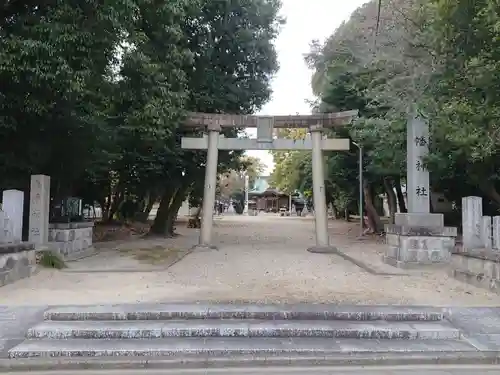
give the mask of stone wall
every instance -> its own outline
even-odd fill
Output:
[[[491,290],[497,293],[500,293],[500,252],[484,249],[479,250],[469,250],[467,253],[463,253],[459,255],[453,255],[451,264],[453,276],[457,279],[475,286]]]
[[[56,251],[66,260],[72,260],[80,258],[90,254],[93,252],[92,242],[93,222],[80,222],[78,223],[51,223],[49,226],[49,242],[51,249]]]
[[[34,244],[28,243],[9,243],[7,244],[0,244],[0,287],[5,285],[30,276],[36,271],[36,253]]]

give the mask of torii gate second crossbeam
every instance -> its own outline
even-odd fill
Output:
[[[289,116],[246,116],[192,113],[187,120],[184,126],[208,129],[208,134],[200,138],[182,137],[182,149],[207,149],[207,161],[205,173],[205,181],[202,212],[202,219],[199,243],[194,249],[217,249],[212,242],[213,212],[217,179],[218,150],[312,150],[313,196],[315,215],[316,244],[306,250],[317,253],[326,253],[337,252],[336,248],[330,245],[327,228],[327,209],[324,182],[323,150],[350,150],[350,139],[329,139],[323,137],[322,132],[325,128],[346,125],[357,116],[357,111],[347,111],[337,113]],[[295,128],[309,128],[311,135],[304,140],[273,139],[273,128]],[[220,134],[220,130],[225,127],[257,127],[257,139],[235,138],[226,138]]]

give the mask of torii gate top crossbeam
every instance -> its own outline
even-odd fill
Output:
[[[184,126],[191,127],[245,127],[257,127],[260,119],[273,119],[273,128],[307,128],[314,125],[321,125],[324,127],[330,127],[346,125],[354,118],[358,116],[358,110],[347,111],[334,113],[326,113],[307,115],[275,116],[234,115],[222,114],[192,113],[190,114],[184,124]]]

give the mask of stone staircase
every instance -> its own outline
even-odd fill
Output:
[[[471,351],[475,349],[461,339],[461,333],[447,321],[443,310],[430,308],[319,305],[258,305],[163,304],[159,305],[128,305],[65,307],[51,309],[45,312],[43,322],[28,330],[26,340],[8,351],[10,358],[55,357],[112,357],[129,356],[209,357],[248,355],[254,356],[299,355],[310,355],[321,356],[372,352],[381,353],[403,352],[407,353]]]

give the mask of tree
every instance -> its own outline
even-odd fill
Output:
[[[463,170],[467,170],[466,185],[475,187],[497,207],[500,206],[498,157],[499,143],[499,125],[497,120],[500,110],[498,103],[499,95],[496,88],[499,83],[498,69],[500,65],[500,56],[497,52],[499,32],[498,25],[500,10],[489,1],[473,2],[459,1],[455,3],[432,1],[427,7],[435,16],[429,23],[425,36],[435,55],[440,68],[436,73],[428,94],[426,108],[435,124],[433,133],[434,147],[429,164],[431,168],[445,172],[443,177],[448,181],[463,184],[464,180]]]
[[[177,173],[176,164],[170,160],[175,154],[175,135],[178,124],[183,120],[184,112],[183,107],[186,96],[186,82],[183,67],[185,63],[191,56],[189,51],[179,46],[183,34],[180,25],[189,10],[183,7],[183,1],[174,2],[168,1],[153,4],[149,1],[143,1],[137,8],[136,18],[123,42],[121,68],[114,82],[113,106],[110,121],[113,127],[114,139],[119,146],[119,151],[108,169],[103,170],[101,192],[109,192],[108,197],[101,195],[100,200],[102,206],[106,208],[107,218],[111,219],[125,201],[135,200],[141,203],[137,208],[146,218],[153,204],[161,193],[163,184]]]
[[[305,164],[306,162],[311,160],[310,152],[299,151],[295,150],[289,150],[285,151],[271,151],[275,167],[272,173],[270,183],[275,187],[281,191],[291,194],[297,189],[303,190],[303,189],[311,187],[305,183],[303,172]],[[278,137],[281,138],[298,140],[305,139],[307,135],[307,129],[278,129]]]
[[[93,163],[106,139],[104,133],[109,90],[109,75],[115,60],[115,49],[122,30],[127,27],[131,17],[119,1],[110,1],[104,5],[67,0],[60,2],[51,1],[40,4],[12,1],[3,5],[0,17],[1,27],[0,75],[2,80],[2,92],[0,98],[1,121],[0,126],[0,167],[4,187],[22,187],[25,191],[29,183],[29,173],[43,173],[51,175],[56,182],[53,186],[54,195],[59,196],[70,193],[75,183]]]
[[[249,186],[251,187],[258,176],[262,175],[265,168],[263,164],[259,158],[248,156],[242,156],[239,161],[240,170],[231,170],[219,175],[218,181],[220,196],[226,199],[230,199],[237,195],[244,195],[245,181],[246,176],[248,176],[249,182]]]

